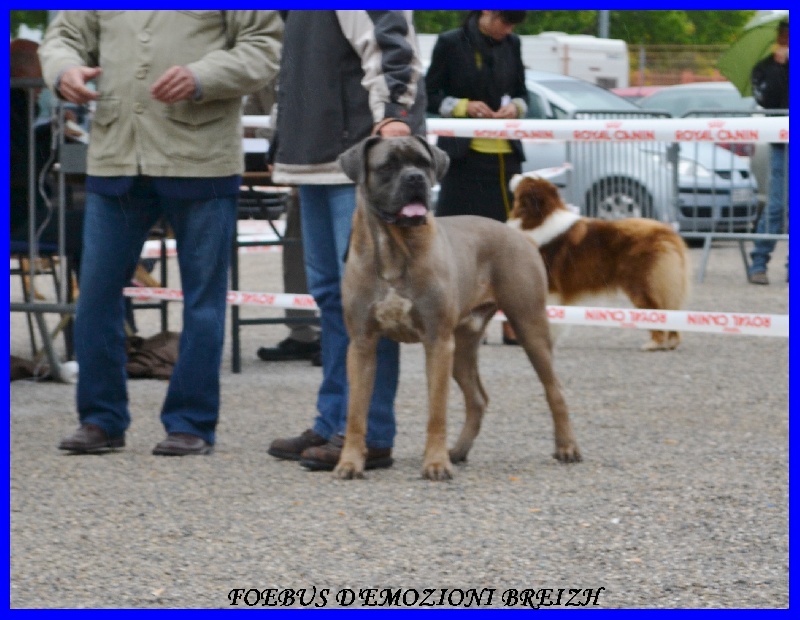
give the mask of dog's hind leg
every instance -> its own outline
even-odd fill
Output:
[[[552,350],[546,313],[543,308],[541,313],[537,313],[532,307],[527,312],[514,316],[509,316],[518,338],[543,386],[554,424],[556,450],[553,455],[557,460],[564,462],[578,462],[582,459],[572,428],[566,403],[558,380],[553,369]]]
[[[475,439],[479,433],[484,413],[488,404],[488,397],[481,382],[478,370],[478,353],[483,331],[477,332],[462,328],[456,332],[456,346],[454,355],[453,376],[463,393],[466,411],[464,425],[454,446],[449,452],[451,461],[455,463],[465,461]]]

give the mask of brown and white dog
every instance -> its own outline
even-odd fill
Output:
[[[514,206],[508,224],[526,233],[538,244],[547,270],[549,291],[561,305],[570,305],[586,297],[621,291],[626,294],[635,307],[645,309],[677,310],[682,307],[688,295],[690,270],[686,246],[680,236],[668,225],[651,219],[633,218],[611,221],[583,217],[570,210],[562,201],[556,186],[546,179],[517,175],[510,184],[514,194]],[[650,341],[642,347],[647,351],[675,349],[681,340],[678,332],[652,330]]]

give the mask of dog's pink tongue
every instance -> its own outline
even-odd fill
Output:
[[[412,203],[405,206],[401,209],[400,214],[405,217],[414,217],[425,216],[427,212],[427,208],[423,204],[419,203]]]

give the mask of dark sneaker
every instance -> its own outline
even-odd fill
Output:
[[[752,284],[763,285],[768,285],[769,281],[766,272],[755,272],[748,275],[748,282]]]
[[[338,463],[344,441],[342,435],[335,435],[330,441],[321,446],[312,447],[304,450],[300,458],[300,465],[312,471],[332,471]],[[392,448],[368,448],[365,463],[365,470],[392,467],[393,461],[391,456]]]
[[[320,351],[320,343],[318,340],[313,342],[302,342],[290,337],[280,342],[277,347],[262,347],[257,350],[257,356],[264,361],[280,361],[303,360],[311,360],[315,354]]]
[[[312,356],[311,361],[312,366],[321,367],[322,365],[322,359],[321,354],[322,356],[321,350],[320,350]]]
[[[299,460],[302,452],[309,448],[326,444],[327,440],[310,429],[308,429],[299,436],[290,438],[275,439],[270,445],[267,451],[268,454],[277,458],[291,460]]]

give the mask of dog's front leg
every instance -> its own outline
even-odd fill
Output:
[[[426,367],[428,382],[429,415],[426,444],[422,472],[423,477],[432,480],[450,480],[453,472],[447,448],[447,432],[446,419],[449,384],[453,364],[454,342],[452,333],[425,344],[426,360]]]
[[[366,453],[366,432],[368,411],[374,385],[377,361],[377,349],[378,337],[363,337],[350,341],[347,354],[347,374],[349,387],[348,413],[344,446],[334,473],[341,479],[363,478]]]

